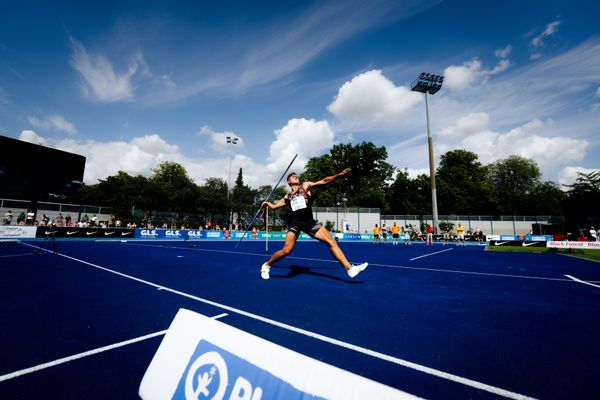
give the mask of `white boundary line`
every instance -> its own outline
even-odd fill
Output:
[[[600,285],[596,285],[586,281],[584,281],[570,275],[565,274],[564,276],[565,276],[570,279],[576,282],[584,284],[598,288],[600,288]]]
[[[58,253],[59,256],[96,268],[151,286],[188,298],[207,304],[266,323],[290,331],[355,351],[386,361],[390,362],[437,377],[458,383],[501,396],[513,399],[533,399],[524,395],[456,375],[411,362],[355,345],[306,330],[274,320],[217,302],[199,297],[129,275],[63,254]]]
[[[411,261],[426,257],[441,253],[443,253],[455,249],[453,248],[447,248],[447,249],[431,253],[430,253],[416,257],[410,259],[409,261]]]
[[[369,263],[370,266],[376,266],[388,268],[403,269],[432,272],[452,273],[470,275],[491,276],[496,277],[541,280],[564,282],[569,282],[569,279],[557,278],[550,278],[533,276],[521,275],[504,274],[469,271],[465,271],[445,269],[441,269],[422,267],[415,267],[399,265],[392,265],[373,263]],[[142,244],[134,243],[130,245],[144,246],[171,249],[194,251],[214,252],[221,253],[248,255],[262,257],[266,257],[266,255],[260,253],[238,252],[227,250],[208,249],[196,248],[188,248],[173,246],[167,246],[155,244]],[[314,258],[291,256],[286,256],[286,259],[292,259],[314,261],[334,263],[338,264],[338,260],[333,260]]]
[[[159,336],[163,335],[169,330],[164,330],[117,343],[95,349],[59,359],[32,367],[10,373],[0,376],[0,382],[16,378],[17,377],[45,369],[82,358],[125,346]],[[209,318],[218,319],[228,315],[227,313],[223,313]]]

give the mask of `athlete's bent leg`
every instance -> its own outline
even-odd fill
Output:
[[[293,232],[288,232],[286,235],[284,247],[280,250],[274,253],[269,260],[262,265],[261,270],[261,277],[264,279],[269,279],[270,267],[271,265],[291,253],[295,245],[298,235]]]

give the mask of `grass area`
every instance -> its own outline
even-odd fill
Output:
[[[556,252],[562,254],[569,255],[577,257],[595,261],[600,262],[600,250],[586,249],[548,249],[544,247],[533,247],[511,246],[487,246],[485,251],[504,252],[520,252],[537,253]]]

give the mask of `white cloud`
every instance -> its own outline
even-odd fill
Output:
[[[481,74],[481,61],[475,59],[466,62],[461,66],[451,65],[444,70],[444,86],[449,89],[457,91],[464,89],[472,85],[478,79]]]
[[[19,134],[19,139],[23,141],[35,144],[46,145],[47,142],[46,139],[37,134],[35,131],[29,130],[24,130]]]
[[[558,29],[561,23],[560,21],[554,21],[546,25],[546,27],[543,32],[538,35],[531,40],[531,45],[535,47],[538,47],[543,45],[543,39],[550,36],[558,31]]]
[[[486,83],[490,76],[496,75],[507,70],[511,64],[509,60],[505,59],[501,59],[495,67],[490,70],[482,69],[482,63],[477,58],[464,62],[461,66],[451,65],[444,70],[444,86],[449,89],[455,91],[460,91],[468,88],[478,83]]]
[[[511,65],[510,61],[506,59],[503,59],[499,61],[498,65],[494,67],[490,72],[489,70],[489,75],[495,75],[508,69]]]
[[[270,146],[267,169],[273,175],[281,174],[285,169],[293,158],[296,153],[298,156],[292,168],[299,172],[305,165],[309,158],[320,154],[324,149],[328,149],[333,145],[334,133],[327,121],[317,121],[313,119],[308,120],[303,118],[289,120],[285,127],[279,129],[274,132],[276,139]]]
[[[489,114],[482,112],[478,113],[474,113],[458,118],[455,125],[444,129],[441,132],[441,137],[447,137],[468,136],[486,130],[490,119]]]
[[[496,57],[503,59],[505,59],[509,56],[512,51],[512,47],[510,44],[505,47],[505,48],[500,49],[496,49],[495,52]]]
[[[120,101],[130,101],[134,99],[134,89],[133,78],[138,73],[142,75],[147,72],[147,67],[144,61],[143,56],[139,51],[132,56],[126,71],[120,73],[116,71],[110,61],[102,54],[91,55],[81,43],[71,38],[72,51],[71,58],[71,65],[80,74],[82,79],[81,86],[84,94],[90,98],[104,103],[108,103]]]
[[[355,77],[340,88],[335,100],[326,108],[338,118],[354,120],[364,120],[376,123],[388,123],[397,122],[421,100],[421,96],[417,93],[404,86],[395,86],[393,82],[386,78],[380,70],[371,70]]]
[[[213,130],[208,126],[202,126],[199,130],[198,135],[210,137],[212,145],[211,144],[212,149],[218,152],[223,153],[231,153],[239,150],[244,147],[244,143],[243,138],[239,135],[231,131],[217,132]],[[237,143],[233,144],[227,143],[227,137],[234,138],[238,138]]]
[[[600,171],[600,169],[590,169],[582,167],[576,166],[567,166],[560,171],[558,175],[558,183],[563,186],[570,185],[576,182],[576,180],[578,177],[578,172],[582,173],[587,174],[594,172]]]
[[[598,87],[595,93],[597,97],[600,97],[600,87]]]
[[[52,129],[59,132],[64,132],[70,135],[77,133],[77,130],[73,124],[65,119],[59,115],[52,115],[47,118],[43,119],[33,116],[28,116],[27,118],[31,125],[37,128],[44,129]]]
[[[515,154],[532,159],[539,165],[543,171],[565,163],[582,160],[589,145],[588,140],[556,136],[550,137],[537,133],[547,127],[548,124],[538,119],[534,119],[523,125],[512,129],[505,133],[495,132],[488,127],[490,120],[488,113],[473,113],[458,119],[455,125],[442,131],[441,139],[438,145],[442,153],[457,148],[463,148],[475,152],[483,163],[489,163],[506,157]]]

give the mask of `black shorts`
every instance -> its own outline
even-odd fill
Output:
[[[399,237],[399,234],[392,234],[393,238],[396,239]]]
[[[294,223],[289,227],[288,231],[293,233],[298,236],[302,231],[314,239],[316,234],[322,226],[321,224],[315,221],[313,221],[309,223]]]

